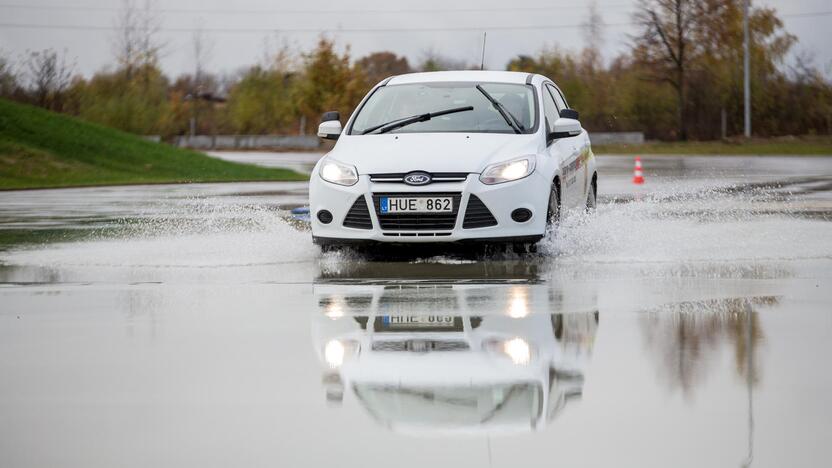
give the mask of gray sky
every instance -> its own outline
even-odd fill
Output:
[[[231,72],[261,60],[267,47],[274,49],[284,41],[297,50],[309,50],[323,29],[342,48],[349,43],[354,58],[373,51],[388,50],[407,56],[414,66],[431,49],[443,55],[473,63],[479,63],[482,30],[488,30],[486,68],[502,69],[510,58],[520,53],[535,54],[545,45],[576,51],[584,45],[584,36],[579,25],[586,20],[589,2],[558,0],[424,0],[416,1],[352,0],[307,2],[280,0],[156,0],[164,30],[160,36],[166,44],[162,66],[171,75],[193,71],[192,30],[200,26],[214,49],[207,67],[210,71]],[[66,49],[69,57],[76,59],[79,72],[88,75],[112,63],[113,24],[122,0],[0,0],[0,51],[15,59],[26,51],[48,48]],[[832,6],[828,0],[762,0],[754,3],[775,7],[784,18],[786,29],[800,38],[795,51],[812,54],[827,76],[832,76],[832,49],[829,31],[832,27]],[[627,46],[627,34],[634,30],[628,25],[636,0],[598,0],[597,4],[606,24],[604,48],[605,58],[613,57]]]

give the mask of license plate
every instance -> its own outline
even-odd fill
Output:
[[[459,329],[461,332],[461,320],[454,316],[438,315],[389,315],[376,318],[376,331],[435,330],[450,331]]]
[[[450,197],[380,197],[380,214],[407,213],[446,213],[453,212],[453,199]]]

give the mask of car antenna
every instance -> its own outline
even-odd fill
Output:
[[[481,60],[481,64],[480,71],[484,70],[484,63],[486,44],[486,38],[487,32],[483,31],[482,51]]]

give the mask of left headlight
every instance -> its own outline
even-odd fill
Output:
[[[319,171],[321,178],[328,182],[340,185],[349,186],[355,185],[358,181],[358,176],[356,167],[330,160],[325,162],[324,162]]]
[[[490,185],[498,184],[512,181],[524,178],[528,176],[534,171],[535,165],[535,159],[532,155],[504,162],[490,165],[484,170],[480,176],[480,181],[485,184]]]
[[[490,352],[507,357],[516,365],[528,365],[535,356],[536,350],[525,340],[519,337],[503,340],[495,339],[488,340],[483,343],[484,349]]]

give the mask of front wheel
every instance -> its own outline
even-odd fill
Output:
[[[536,243],[513,243],[510,247],[513,253],[518,255],[535,254],[538,252],[538,247]]]
[[[592,212],[596,209],[597,203],[597,183],[595,178],[593,180],[588,191],[588,195],[586,205],[586,212]]]
[[[549,197],[546,222],[546,233],[551,232],[560,220],[561,205],[560,198],[560,189],[556,179],[552,184]]]

